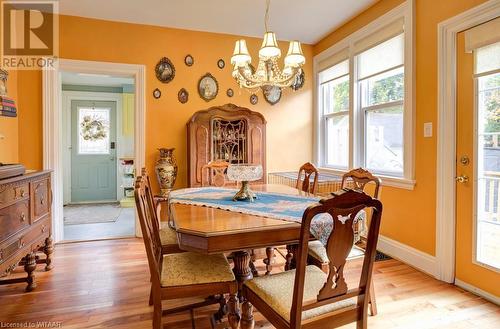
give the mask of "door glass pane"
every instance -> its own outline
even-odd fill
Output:
[[[338,115],[327,119],[326,120],[326,146],[327,158],[326,156],[327,165],[339,168],[347,168],[349,163],[348,159],[349,153],[349,115]]]
[[[478,171],[477,202],[476,255],[479,262],[498,268],[500,268],[500,150],[500,73],[477,78],[478,89],[477,101],[478,117]]]
[[[110,136],[109,138],[110,130],[110,108],[78,108],[78,120],[77,124],[78,134],[78,154],[110,154]]]
[[[368,169],[380,173],[402,176],[403,172],[403,106],[390,107],[366,112],[366,136],[365,145],[366,165]]]

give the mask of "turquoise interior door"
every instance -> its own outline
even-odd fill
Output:
[[[116,170],[117,165],[116,158],[116,102],[108,101],[72,101],[71,106],[72,143],[71,150],[71,203],[102,201],[117,201]]]

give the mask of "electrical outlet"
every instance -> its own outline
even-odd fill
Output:
[[[433,126],[432,122],[426,122],[428,123],[424,123],[424,137],[432,137],[433,133]]]

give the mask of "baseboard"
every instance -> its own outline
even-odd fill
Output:
[[[384,236],[380,235],[378,240],[377,249],[383,253],[388,255],[432,276],[437,278],[437,263],[435,257],[392,239]]]
[[[489,301],[498,305],[500,305],[500,297],[494,295],[485,291],[465,282],[455,278],[455,285],[463,289],[479,296]]]

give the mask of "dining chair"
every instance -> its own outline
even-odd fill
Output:
[[[346,189],[349,185],[349,188],[359,192],[365,192],[365,188],[368,183],[373,183],[373,191],[372,196],[375,200],[379,198],[379,194],[381,182],[380,178],[376,177],[368,171],[362,168],[358,168],[345,173],[342,178],[341,189]],[[325,272],[328,273],[330,267],[329,265],[330,261],[325,247],[322,242],[317,240],[309,242],[308,263],[317,266]],[[364,249],[356,245],[354,245],[348,256],[348,260],[353,260],[359,258],[364,257],[365,253]],[[366,225],[368,219],[365,212],[363,212],[364,220],[360,221],[361,214],[354,223],[355,241],[356,243],[361,230],[360,225]],[[370,284],[371,290],[369,293],[370,309],[370,313],[372,316],[377,314],[377,309],[374,289],[374,285]]]
[[[163,310],[161,301],[175,299],[229,294],[229,323],[233,329],[238,327],[237,315],[238,303],[236,296],[238,290],[238,286],[233,273],[227,260],[223,254],[207,255],[191,252],[164,254],[160,238],[159,232],[155,227],[154,211],[148,202],[149,197],[146,189],[147,181],[146,177],[137,177],[135,185],[135,199],[151,276],[153,303],[154,308],[153,315],[153,329],[163,328],[162,313],[169,314],[192,309],[196,307],[207,305],[207,302],[187,305],[171,309]]]
[[[209,186],[224,187],[227,182],[226,177],[226,173],[229,163],[225,161],[215,160],[216,161],[211,161],[207,164],[202,167],[201,172],[201,184],[202,188],[206,183]],[[208,173],[207,177],[205,177],[205,173]]]
[[[162,252],[165,254],[173,253],[184,252],[183,250],[179,248],[178,243],[176,231],[168,225],[168,222],[162,222],[159,217],[158,207],[155,203],[148,173],[146,168],[142,168],[141,173],[144,183],[148,206],[153,211],[153,217],[154,229],[158,231],[160,238],[162,248]]]
[[[308,162],[303,164],[299,169],[296,187],[299,190],[314,195],[318,186],[319,172],[318,170],[312,163]],[[296,245],[286,245],[287,252],[285,265],[285,270],[289,270],[295,267],[295,259],[294,254],[296,251]],[[311,177],[313,177],[313,181],[311,185]]]
[[[319,173],[316,167],[312,163],[308,162],[300,166],[299,170],[296,188],[300,190],[311,194],[315,194],[318,184],[318,179]],[[311,184],[311,177],[313,177],[313,180]]]
[[[341,190],[311,206],[303,213],[296,269],[272,275],[255,278],[244,283],[242,290],[243,295],[246,300],[241,308],[246,309],[255,306],[264,317],[278,329],[334,328],[353,322],[357,322],[357,328],[367,328],[368,294],[372,284],[371,279],[376,252],[382,212],[382,203],[363,192],[351,190]],[[360,278],[356,287],[349,289],[344,274],[344,268],[354,242],[353,222],[359,212],[367,207],[373,209],[373,215],[367,238],[367,245]],[[307,264],[311,222],[316,215],[327,213],[331,215],[333,229],[327,240],[326,252],[329,259],[329,274],[325,273],[315,266]]]

